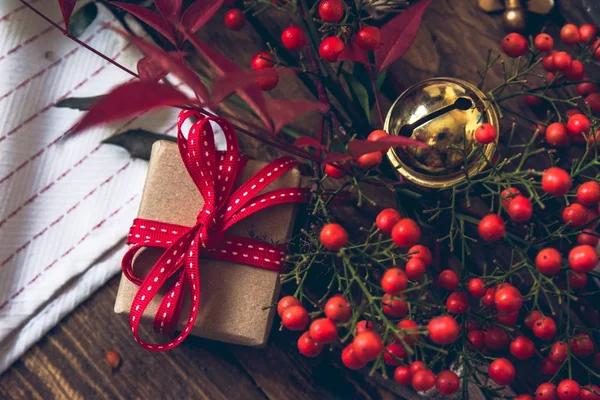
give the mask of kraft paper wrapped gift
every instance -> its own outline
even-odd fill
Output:
[[[191,334],[211,339],[245,345],[260,347],[266,344],[274,316],[274,308],[263,309],[275,302],[278,297],[280,288],[279,273],[250,266],[206,258],[200,258],[201,297],[199,313]],[[158,141],[153,145],[147,177],[138,215],[141,218],[188,226],[193,226],[203,203],[201,196],[184,166],[177,145],[167,141]],[[296,205],[292,204],[281,204],[258,212],[233,226],[227,233],[279,244],[289,239],[292,231]],[[114,309],[117,314],[128,315],[138,286],[122,275]],[[138,253],[134,261],[134,270],[141,278],[145,277],[164,249],[146,248]],[[266,188],[264,193],[275,189],[300,186],[301,177],[297,170],[293,169]],[[237,182],[236,188],[265,166],[264,162],[249,160]],[[160,295],[155,297],[143,314],[142,322],[151,327],[161,299]],[[184,321],[189,311],[189,298],[186,298],[179,318]],[[179,326],[184,327],[181,320]]]

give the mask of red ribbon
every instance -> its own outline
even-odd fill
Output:
[[[233,192],[233,187],[247,160],[241,157],[234,128],[223,118],[206,116],[194,111],[184,110],[179,114],[177,141],[181,156],[188,172],[204,199],[204,205],[198,214],[196,226],[189,227],[138,218],[133,222],[127,242],[132,245],[123,259],[122,266],[125,276],[140,287],[132,303],[129,322],[135,340],[149,351],[164,351],[179,345],[190,332],[197,317],[200,305],[201,286],[199,274],[199,257],[208,257],[280,272],[285,256],[285,248],[242,237],[227,235],[227,230],[233,225],[256,212],[278,204],[306,202],[310,194],[307,189],[295,188],[280,189],[259,195],[266,187],[298,164],[292,157],[282,157],[270,163]],[[186,289],[190,292],[191,306],[184,329],[174,339],[162,344],[153,344],[140,340],[138,330],[143,312],[171,276],[176,276],[175,283],[171,286],[162,300],[154,320],[154,329],[163,334],[171,334],[176,328]],[[167,249],[143,280],[134,275],[132,264],[134,256],[143,247],[157,247]],[[225,151],[216,151],[211,121],[218,124],[224,132],[227,147]],[[181,129],[183,122],[190,117],[199,118],[191,127],[187,140],[183,135]]]

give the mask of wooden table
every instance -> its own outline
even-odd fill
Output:
[[[132,340],[127,321],[112,313],[119,278],[115,277],[101,290],[84,303],[35,345],[0,378],[0,399],[98,398],[141,399],[193,398],[220,399],[371,399],[415,398],[413,393],[379,377],[368,377],[364,371],[350,371],[341,365],[338,352],[325,352],[314,360],[300,356],[294,345],[298,334],[278,331],[278,322],[274,326],[269,345],[261,350],[190,337],[179,347],[169,352],[154,354],[145,351]],[[400,86],[407,86],[420,80],[438,76],[451,76],[478,82],[476,71],[483,69],[488,48],[499,51],[499,42],[503,34],[500,15],[491,16],[482,12],[476,5],[476,0],[435,0],[426,12],[415,44],[405,57],[392,68]],[[258,36],[247,26],[240,32],[225,31],[222,25],[223,14],[223,9],[201,33],[205,39],[242,65],[247,65],[253,53],[260,50]],[[577,23],[584,20],[585,13],[575,0],[563,0],[553,18],[559,23],[562,15]],[[116,350],[122,356],[122,366],[112,372],[103,358],[107,350]],[[278,87],[273,93],[277,98],[296,91],[295,83]],[[245,151],[256,152],[256,143],[245,141]],[[283,27],[292,21],[277,18]],[[280,28],[270,25],[268,29],[275,34]],[[500,76],[492,74],[488,79],[498,81]]]

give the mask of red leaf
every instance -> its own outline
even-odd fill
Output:
[[[217,71],[219,75],[240,73],[242,70],[226,57],[219,53],[213,48],[200,40],[186,31],[185,36],[193,45],[207,60]],[[238,89],[236,92],[250,107],[262,121],[269,131],[273,128],[271,122],[265,99],[260,89],[257,85],[248,87],[244,89]]]
[[[71,133],[78,132],[93,126],[124,118],[133,115],[139,114],[148,110],[164,106],[181,106],[189,103],[189,99],[182,93],[173,87],[165,84],[141,82],[136,80],[119,86],[96,102],[93,106],[73,128],[71,128]]]
[[[179,53],[175,52],[169,53],[155,46],[148,43],[137,37],[131,35],[124,31],[113,28],[117,32],[126,37],[143,52],[150,57],[163,69],[174,74],[192,89],[201,100],[203,102],[207,102],[210,96],[207,88],[197,74],[184,63]]]
[[[273,68],[267,68],[269,69],[240,71],[233,73],[228,73],[215,79],[211,87],[212,101],[214,104],[218,104],[236,91],[247,88],[251,86],[257,86],[257,79],[261,77],[270,77],[278,73]]]
[[[415,39],[423,15],[425,10],[432,0],[422,0],[408,8],[408,9],[392,19],[381,29],[381,37],[384,38],[384,42],[375,52],[376,64],[379,73],[388,67],[408,51]]]
[[[157,82],[166,76],[169,73],[161,67],[160,62],[158,62],[151,56],[147,56],[140,59],[137,64],[137,71],[141,81],[148,82]],[[184,52],[171,52],[169,53],[179,58],[182,58],[188,54]]]
[[[111,4],[121,8],[133,15],[160,33],[172,43],[176,46],[175,37],[175,33],[172,27],[158,14],[144,7],[133,4],[117,2],[112,2]]]
[[[320,149],[324,149],[324,146],[323,146],[315,139],[311,137],[307,136],[302,136],[295,140],[294,145],[295,146],[301,148],[308,147],[312,147],[318,150]]]
[[[350,42],[345,45],[344,49],[338,57],[337,61],[342,61],[347,60],[361,63],[365,65],[370,65],[368,55],[366,51],[361,49],[357,46],[351,42]]]
[[[182,0],[154,0],[155,4],[163,16],[169,21],[174,23],[178,22],[181,14]]]
[[[327,106],[321,103],[313,102],[302,100],[267,99],[267,107],[274,123],[274,133],[276,134],[286,125],[300,116],[311,111],[318,111],[325,112],[328,108]]]
[[[66,28],[68,31],[69,22],[70,18],[75,6],[76,2],[76,0],[58,0],[58,1]]]
[[[345,153],[328,153],[324,158],[323,162],[328,163],[330,163],[342,161],[347,161],[352,159],[352,156],[349,155]]]
[[[351,141],[348,145],[348,149],[354,158],[356,158],[364,154],[379,151],[385,151],[393,147],[416,146],[425,148],[429,147],[426,143],[413,139],[402,136],[386,136],[375,141],[363,140],[357,140]]]
[[[200,29],[218,10],[223,5],[223,0],[197,0],[187,8],[183,14],[181,21],[186,30],[193,34]]]

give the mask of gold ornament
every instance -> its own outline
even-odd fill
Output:
[[[479,0],[479,7],[487,12],[495,12],[504,10],[503,19],[505,30],[509,32],[522,31],[526,29],[527,10],[534,13],[544,15],[548,14],[554,6],[554,0],[531,0],[525,1],[527,7],[524,7],[521,0]]]
[[[429,148],[412,147],[389,149],[387,156],[398,173],[408,181],[423,188],[438,189],[446,188],[466,179],[465,168],[471,176],[485,166],[479,152],[472,152],[465,161],[464,154],[469,152],[475,143],[474,132],[482,123],[489,123],[499,129],[498,117],[494,109],[490,108],[484,94],[475,86],[467,82],[452,78],[435,78],[420,82],[404,91],[393,104],[387,115],[384,128],[390,135],[402,135],[428,143]],[[484,153],[487,160],[491,159],[496,147],[496,142],[484,146]]]

